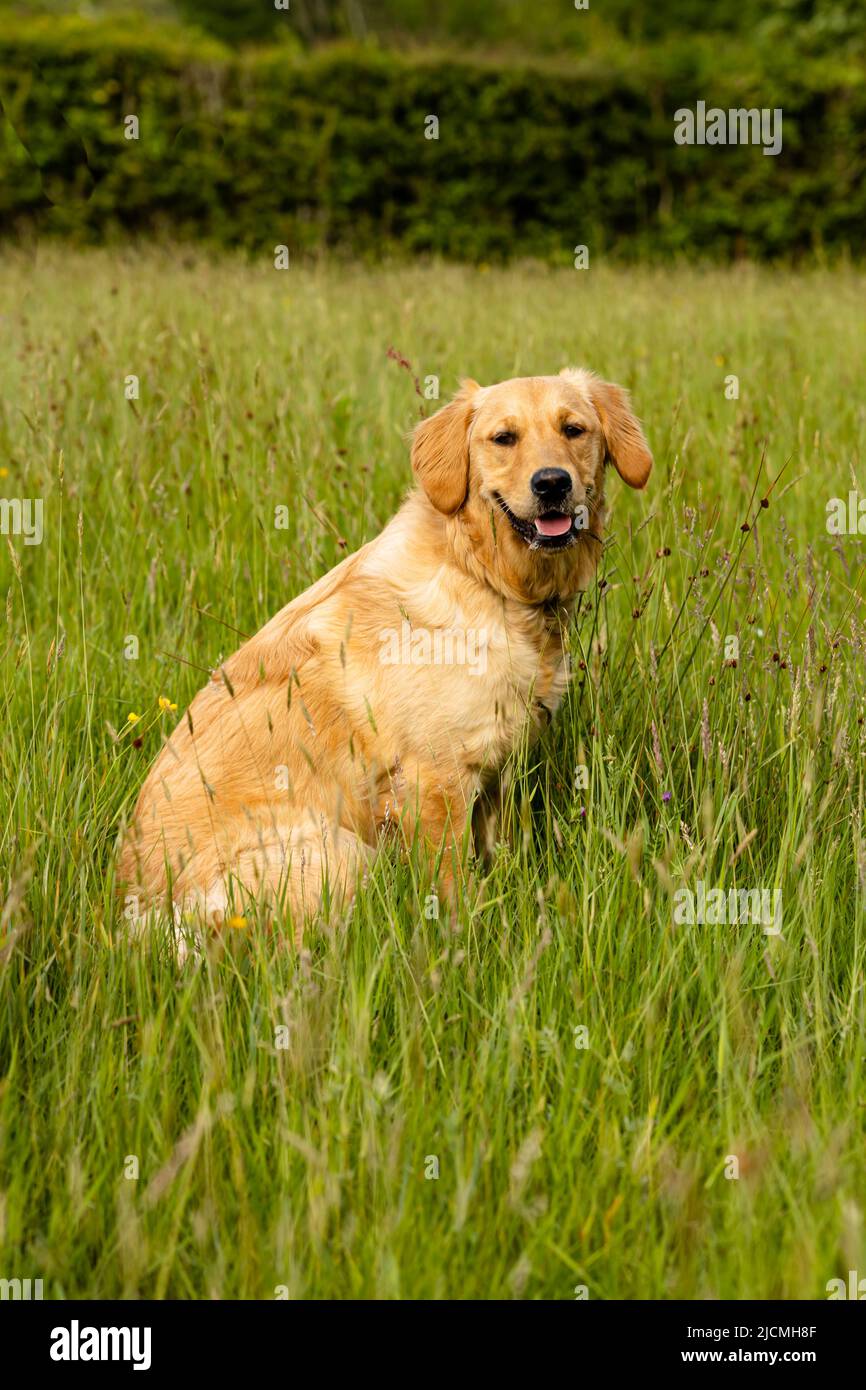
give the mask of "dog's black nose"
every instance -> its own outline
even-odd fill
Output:
[[[537,470],[532,476],[530,482],[531,489],[534,495],[546,503],[554,504],[563,500],[571,490],[572,482],[570,475],[565,469],[554,467],[548,467]]]

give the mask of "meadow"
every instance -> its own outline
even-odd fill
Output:
[[[185,249],[76,252],[59,247],[0,259],[0,498],[43,499],[41,544],[2,536],[0,587],[5,616],[0,677],[0,1277],[43,1278],[46,1298],[825,1298],[829,1279],[865,1273],[866,639],[866,536],[827,533],[827,501],[863,490],[866,276],[840,270],[461,268],[430,263],[361,268],[319,262],[286,270]],[[130,941],[115,899],[113,860],[124,818],[160,742],[214,666],[283,604],[381,528],[410,484],[406,431],[436,404],[422,395],[434,375],[444,401],[464,374],[485,382],[583,364],[630,387],[657,462],[645,494],[608,482],[611,512],[603,565],[574,618],[572,690],[540,749],[517,756],[506,836],[453,913],[433,910],[424,868],[384,853],[349,911],[321,913],[296,951],[290,930],[255,921],[212,935],[204,959],[178,970],[168,940]],[[696,887],[781,892],[781,931],[753,922],[676,922],[675,894]]]

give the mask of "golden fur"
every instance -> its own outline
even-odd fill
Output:
[[[197,908],[216,921],[243,892],[289,900],[299,926],[326,886],[331,895],[349,891],[388,826],[421,838],[432,857],[441,852],[440,881],[448,892],[453,874],[452,848],[460,845],[477,794],[493,782],[522,735],[553,713],[566,687],[567,670],[561,635],[572,598],[589,584],[598,563],[604,522],[604,466],[609,460],[630,486],[644,487],[653,460],[624,392],[583,370],[567,369],[558,376],[521,378],[484,388],[466,380],[454,400],[416,427],[411,460],[418,485],[380,535],[284,607],[212,675],[162,749],[143,786],[121,856],[120,877],[145,912],[172,901],[176,915]],[[586,525],[560,550],[531,545],[515,526],[532,533],[539,506],[529,483],[538,468],[567,469],[572,485],[571,503],[585,507]],[[483,634],[484,661],[441,660],[408,658],[405,637],[444,632]],[[384,661],[383,633],[401,633],[403,659]]]

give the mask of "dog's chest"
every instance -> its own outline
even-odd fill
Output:
[[[491,629],[488,643],[486,671],[475,683],[476,720],[466,726],[464,737],[468,761],[475,761],[488,767],[498,767],[510,754],[528,726],[531,732],[548,722],[564,695],[568,682],[567,658],[557,634],[539,633],[537,628],[525,629],[499,626]]]

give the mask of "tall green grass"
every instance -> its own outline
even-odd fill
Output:
[[[864,891],[865,539],[826,533],[825,502],[863,485],[864,278],[853,272],[553,272],[529,266],[485,273],[438,266],[363,271],[312,266],[290,271],[152,252],[74,255],[57,251],[0,263],[3,356],[0,414],[0,496],[44,499],[42,545],[3,538],[0,790],[0,1277],[43,1277],[46,1297],[449,1297],[642,1298],[824,1297],[828,1279],[866,1268],[864,1229]],[[517,758],[505,839],[454,915],[435,915],[419,866],[382,857],[350,912],[322,914],[300,950],[254,923],[215,937],[200,964],[177,970],[168,942],[129,943],[114,905],[113,854],[123,817],[176,714],[159,711],[160,695],[183,708],[214,665],[281,605],[381,528],[409,483],[405,433],[424,407],[412,379],[439,376],[443,400],[463,373],[485,381],[557,369],[581,363],[630,386],[657,460],[645,495],[610,479],[611,525],[599,582],[582,600],[571,640],[576,679],[541,748]],[[782,935],[753,924],[677,925],[674,893],[701,880],[709,887],[782,889]],[[274,528],[276,506],[289,505],[290,529]],[[139,400],[124,399],[129,375],[140,377]]]

